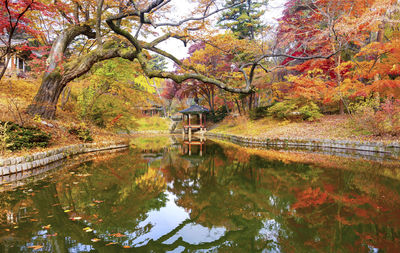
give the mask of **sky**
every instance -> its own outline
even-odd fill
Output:
[[[283,7],[287,0],[269,0],[269,1],[266,13],[263,16],[264,22],[269,25],[273,26],[277,24],[276,19],[282,16]],[[188,57],[187,51],[190,46],[184,47],[183,42],[173,39],[171,39],[164,43],[160,44],[160,48],[167,51],[167,52],[171,53],[179,59],[182,59]],[[173,13],[182,13],[182,15],[189,12],[191,5],[190,0],[172,0],[174,7],[176,11]],[[173,69],[173,63],[169,61],[168,69],[171,70]]]

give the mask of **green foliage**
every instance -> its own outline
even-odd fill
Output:
[[[149,62],[149,64],[153,70],[158,70],[163,71],[167,69],[168,61],[167,63],[166,58],[160,55],[152,55],[152,59]]]
[[[263,19],[259,18],[264,14],[265,10],[262,10],[262,6],[266,6],[268,1],[264,0],[250,0],[245,2],[237,0],[227,0],[224,6],[231,6],[237,4],[235,7],[231,8],[226,11],[222,13],[222,17],[218,20],[221,27],[231,30],[239,39],[255,39],[255,34],[264,28],[266,26],[260,21]],[[242,2],[241,4],[238,3]]]
[[[89,120],[99,127],[113,129],[126,129],[131,128],[134,124],[132,116],[132,105],[141,99],[136,95],[140,87],[145,85],[144,91],[149,84],[144,80],[143,82],[132,84],[132,81],[140,77],[138,72],[135,71],[136,65],[129,61],[122,59],[112,59],[98,64],[94,67],[87,87],[82,89],[77,97],[78,113],[81,119]]]
[[[257,120],[265,117],[268,116],[268,108],[270,108],[266,106],[264,107],[258,107],[254,108],[249,111],[249,118],[252,120]]]
[[[315,103],[311,102],[310,102],[305,105],[299,108],[299,111],[302,116],[302,119],[305,120],[310,121],[314,121],[318,119],[323,116],[320,111],[320,109]]]
[[[301,100],[294,99],[292,100],[286,100],[282,102],[278,102],[269,108],[268,113],[272,116],[281,119],[300,119],[309,121],[313,121],[319,119],[322,115],[318,106],[314,103],[310,101],[305,102]]]
[[[154,117],[142,117],[138,119],[135,120],[135,130],[140,131],[152,130],[165,131],[169,130],[169,126],[170,120],[165,118],[158,117],[152,116]]]
[[[19,150],[23,148],[28,148],[28,149],[36,147],[47,147],[49,142],[52,136],[48,134],[35,127],[23,127],[14,123],[10,122],[0,122],[0,137],[2,142],[1,147],[0,145],[1,150],[6,149],[14,151]]]
[[[77,126],[73,126],[69,128],[68,132],[71,134],[75,135],[81,140],[85,142],[89,142],[93,141],[93,139],[91,135],[90,130],[85,124],[81,124]]]
[[[207,116],[208,121],[210,121],[216,123],[222,121],[228,114],[227,108],[224,106],[220,107],[213,113],[215,114],[209,113]]]

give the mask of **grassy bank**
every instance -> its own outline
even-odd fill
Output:
[[[232,118],[233,117],[228,117],[218,124],[211,131],[211,132],[237,135],[255,137],[276,138],[287,138],[320,139],[343,140],[366,141],[389,141],[398,140],[397,136],[375,136],[359,129],[352,123],[352,118],[348,115],[326,115],[317,121],[313,122],[299,121],[301,122],[282,121],[269,117],[253,121],[244,116]]]
[[[128,137],[117,134],[118,129],[108,124],[107,127],[99,127],[92,122],[79,116],[79,106],[77,103],[77,95],[81,88],[79,83],[71,83],[71,97],[62,109],[58,106],[56,120],[49,120],[29,115],[25,113],[26,109],[33,99],[40,85],[40,80],[34,79],[15,79],[3,78],[0,83],[0,122],[12,122],[24,127],[34,127],[52,136],[46,148],[36,147],[30,149],[26,148],[19,150],[12,151],[0,149],[0,157],[4,158],[14,156],[22,156],[30,153],[39,152],[49,148],[56,148],[69,145],[82,143],[86,141],[95,142],[109,141],[111,140],[116,141],[124,139]],[[132,125],[126,126],[131,130],[141,131],[144,130],[168,130],[170,120],[157,117],[143,117],[132,115]],[[70,129],[78,129],[75,133]]]

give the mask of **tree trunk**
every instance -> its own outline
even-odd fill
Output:
[[[339,111],[340,115],[344,115],[344,105],[342,97],[339,101]]]
[[[55,117],[56,108],[58,99],[62,91],[66,84],[62,82],[62,75],[55,73],[51,73],[53,74],[47,76],[47,77],[43,78],[42,83],[36,95],[32,104],[28,108],[28,113],[32,115],[39,115],[44,118],[51,119]]]
[[[0,80],[1,80],[5,73],[7,69],[11,56],[12,55],[8,54],[6,55],[6,59],[4,63],[4,66],[0,73]]]
[[[241,115],[240,105],[238,100],[236,98],[234,99],[238,109],[239,115]]]
[[[90,35],[89,27],[85,26],[75,26],[60,34],[53,46],[49,57],[50,63],[42,80],[42,83],[33,101],[29,106],[27,112],[32,115],[39,115],[44,118],[53,119],[55,116],[57,102],[64,87],[71,81],[79,77],[88,72],[95,63],[105,60],[120,57],[131,60],[135,58],[137,54],[135,50],[115,48],[104,50],[99,49],[88,54],[80,57],[75,60],[63,65],[63,70],[58,66],[65,50],[75,37],[81,34]],[[90,36],[94,37],[94,33]]]

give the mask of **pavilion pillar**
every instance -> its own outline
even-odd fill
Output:
[[[202,113],[199,114],[200,127],[203,128],[202,117]]]

